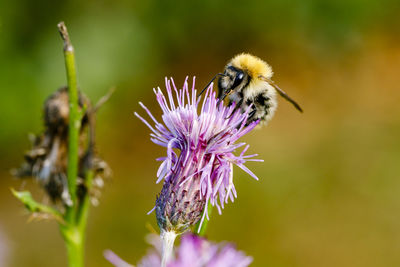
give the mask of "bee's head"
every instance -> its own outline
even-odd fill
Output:
[[[224,74],[219,80],[219,93],[220,98],[224,98],[228,94],[234,91],[240,92],[241,91],[248,86],[251,80],[256,80],[261,75],[270,78],[272,75],[272,69],[268,64],[257,57],[246,53],[242,53],[232,58],[225,68]]]
[[[229,63],[227,67],[226,67],[224,72],[219,79],[218,83],[219,93],[219,98],[222,99],[226,97],[228,95],[233,91],[241,92],[249,83],[251,79],[249,75],[246,71],[236,67],[230,64]]]

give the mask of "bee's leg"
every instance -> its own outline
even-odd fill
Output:
[[[248,113],[248,116],[247,121],[245,125],[246,126],[247,126],[252,122],[254,121],[254,118],[253,118],[257,110],[253,104],[252,111]]]
[[[249,114],[248,119],[249,117],[249,119],[253,117],[256,112],[256,109],[253,109]]]
[[[256,109],[253,109],[248,115],[247,123],[248,123],[254,120],[253,117],[255,115],[256,111]]]

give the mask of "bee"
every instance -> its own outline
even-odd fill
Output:
[[[218,86],[218,97],[219,101],[223,101],[227,96],[229,100],[228,105],[235,103],[235,110],[240,108],[243,113],[250,108],[246,125],[258,120],[265,124],[272,118],[277,107],[277,93],[294,105],[295,108],[301,112],[303,112],[302,108],[271,80],[273,73],[272,68],[264,61],[257,57],[246,53],[242,53],[232,58],[225,67],[224,72],[216,75],[205,88],[207,88],[219,75]]]

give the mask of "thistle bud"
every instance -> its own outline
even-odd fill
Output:
[[[156,216],[159,227],[166,231],[173,231],[179,234],[183,233],[190,227],[195,224],[200,220],[204,207],[206,201],[205,198],[201,198],[200,193],[199,179],[193,179],[183,185],[179,185],[183,180],[171,178],[165,181],[160,194],[156,200]]]

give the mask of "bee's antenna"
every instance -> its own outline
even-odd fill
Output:
[[[293,100],[293,99],[289,97],[287,93],[285,92],[279,87],[271,80],[263,76],[259,76],[259,77],[267,82],[276,89],[281,96],[288,101],[293,104],[296,109],[302,113],[303,113],[303,111],[299,104]]]
[[[221,73],[219,73],[215,75],[211,80],[205,87],[198,95],[198,97],[202,95],[202,94],[210,85],[218,76],[225,76],[225,74]]]

